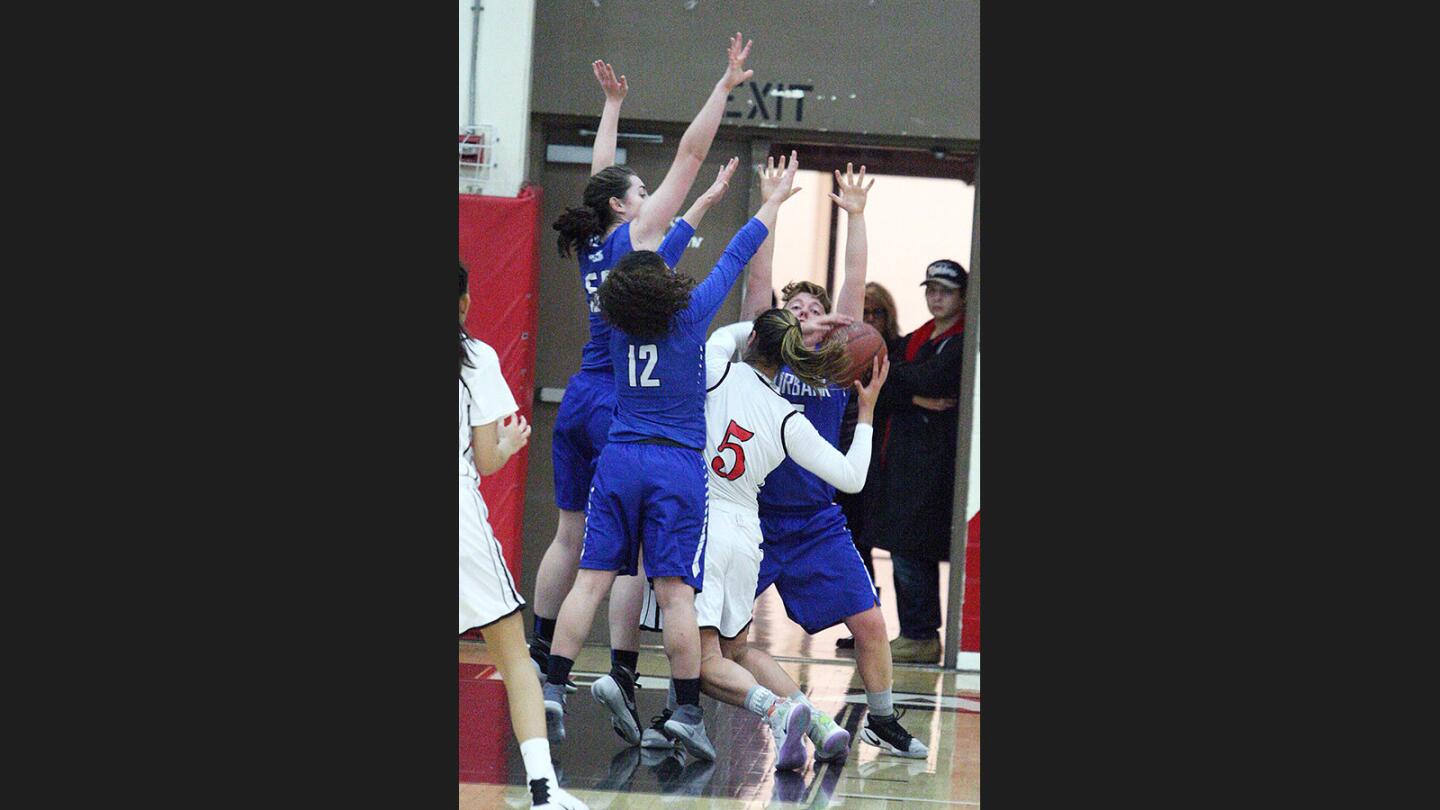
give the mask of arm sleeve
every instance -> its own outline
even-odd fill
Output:
[[[865,486],[871,453],[873,429],[870,424],[857,423],[849,452],[843,455],[819,434],[809,420],[802,416],[798,418],[787,418],[782,427],[782,439],[788,455],[799,464],[842,492],[853,493],[861,491]]]
[[[712,320],[742,270],[768,236],[769,231],[763,223],[752,217],[735,235],[725,249],[718,263],[692,293],[689,305],[681,316],[685,321],[707,324]]]
[[[461,365],[461,379],[469,391],[472,402],[469,417],[469,425],[474,426],[487,424],[517,411],[518,407],[508,386],[502,375],[497,355],[492,348],[480,341],[472,339],[466,343],[473,367]]]
[[[752,328],[751,322],[740,322],[716,330],[707,341],[705,347],[706,375],[706,386],[707,390],[715,386],[724,375],[726,367],[740,346],[743,346]]]
[[[688,222],[682,219],[674,224],[664,238],[657,251],[672,270],[676,267],[695,232],[694,227]]]
[[[958,397],[963,357],[963,335],[957,335],[948,339],[937,354],[923,361],[907,363],[893,363],[885,387],[907,400],[912,395],[939,397]]]

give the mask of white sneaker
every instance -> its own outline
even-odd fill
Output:
[[[786,701],[776,712],[781,713],[771,725],[776,747],[774,767],[780,771],[791,771],[800,769],[804,766],[806,759],[804,744],[806,733],[810,725],[811,712],[808,706],[801,702]]]
[[[843,760],[848,756],[851,739],[850,733],[835,723],[829,715],[822,711],[814,710],[812,714],[812,721],[807,733],[815,748],[815,759],[820,762],[833,762]]]

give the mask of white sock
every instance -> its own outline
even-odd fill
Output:
[[[894,714],[892,692],[891,688],[880,692],[867,692],[866,696],[870,714],[879,717],[888,717]]]
[[[521,742],[520,747],[527,775],[527,781],[539,779],[548,779],[551,786],[558,787],[551,759],[548,740],[544,735]]]
[[[773,709],[779,698],[769,690],[762,686],[756,685],[749,690],[744,702],[746,709],[765,720],[770,721]]]

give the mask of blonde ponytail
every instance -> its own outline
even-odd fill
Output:
[[[756,338],[752,347],[746,356],[746,360],[760,360],[769,365],[786,366],[805,383],[816,388],[828,387],[829,381],[844,375],[848,360],[843,343],[827,341],[816,350],[806,348],[800,322],[793,313],[783,309],[770,309],[755,319],[753,329]]]

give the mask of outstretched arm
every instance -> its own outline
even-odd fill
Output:
[[[775,247],[775,228],[771,227],[770,234],[750,262],[746,283],[741,318],[745,320],[752,320],[770,307],[770,295],[773,284],[773,258]],[[777,166],[774,157],[767,157],[767,165],[760,170],[760,185],[762,198],[768,199],[775,190],[787,166],[786,157],[782,155]]]
[[[862,165],[858,178],[853,171],[853,164],[848,164],[844,178],[836,169],[835,174],[840,194],[829,194],[830,198],[847,212],[847,238],[845,262],[846,275],[841,289],[836,299],[835,312],[848,315],[858,320],[863,316],[864,291],[866,279],[868,247],[864,213],[868,192],[875,182],[865,183],[866,168]]]
[[[742,269],[753,256],[768,235],[769,229],[773,227],[780,205],[800,190],[792,187],[798,161],[792,151],[790,167],[783,173],[775,191],[764,203],[754,217],[743,226],[726,247],[719,262],[691,294],[691,301],[683,316],[686,320],[708,324],[718,310]]]
[[[738,165],[738,158],[732,158],[719,170],[716,180],[711,187],[699,196],[683,216],[683,220],[689,224],[691,228],[697,230],[704,216],[712,206],[722,198],[728,189],[728,184]]]
[[[715,86],[700,111],[682,136],[676,156],[665,178],[642,207],[639,217],[630,224],[631,243],[635,249],[654,250],[689,191],[707,154],[722,118],[727,98],[732,89],[753,75],[753,71],[743,68],[752,43],[747,41],[741,48],[742,36],[737,32],[729,44],[727,70]]]
[[[628,92],[628,83],[623,75],[617,80],[611,66],[601,60],[596,60],[592,65],[596,78],[605,94],[606,99],[592,152],[591,176],[614,164],[615,160],[619,117],[621,105],[625,96]]]

